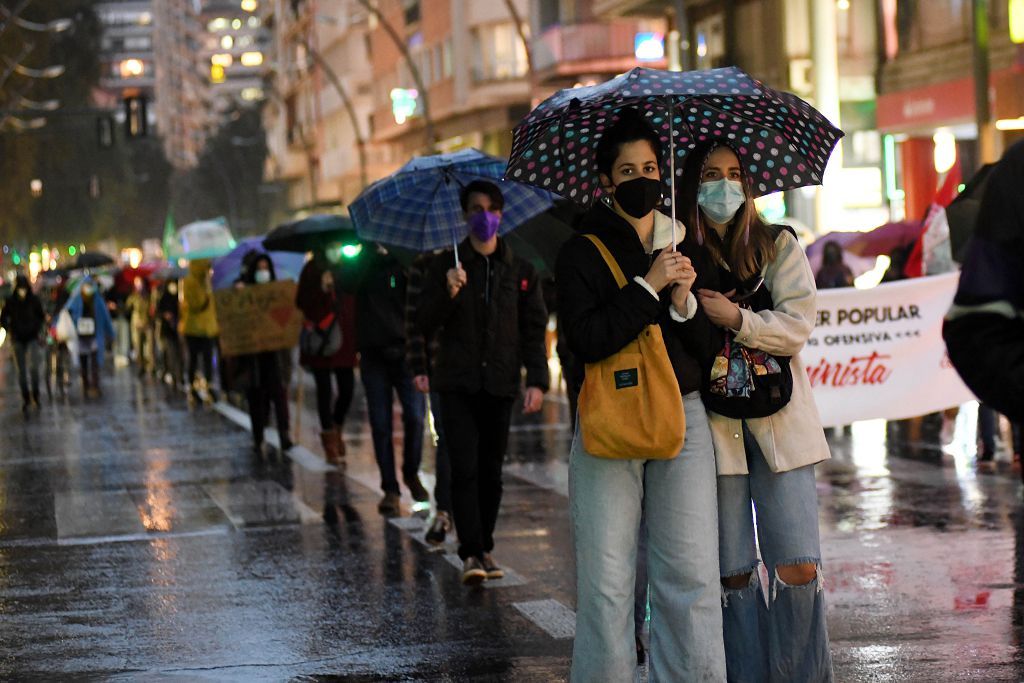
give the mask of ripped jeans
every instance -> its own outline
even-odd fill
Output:
[[[749,474],[718,476],[720,561],[723,578],[751,573],[750,583],[743,589],[723,589],[723,624],[729,682],[786,682],[818,683],[834,681],[827,629],[825,605],[820,567],[821,559],[818,523],[817,495],[813,464],[779,474],[771,471],[756,441],[744,422],[743,433]],[[806,563],[818,564],[817,578],[805,586],[789,586],[779,579],[776,567]],[[770,593],[766,602],[758,572],[758,545],[771,582]],[[756,543],[752,503],[757,516]]]

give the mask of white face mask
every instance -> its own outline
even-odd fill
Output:
[[[269,270],[257,270],[254,275],[254,279],[256,283],[261,284],[269,283],[271,280],[271,274]]]
[[[93,287],[90,285],[83,285],[81,288],[81,293],[85,296],[91,296],[93,293]]]
[[[723,178],[719,180],[703,182],[700,186],[697,200],[699,205],[709,219],[719,224],[729,223],[746,200],[742,182]]]

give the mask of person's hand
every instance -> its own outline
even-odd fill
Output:
[[[539,412],[543,404],[543,391],[536,387],[528,387],[525,393],[523,408],[523,414],[530,414]]]
[[[468,281],[466,271],[460,266],[448,270],[446,276],[448,293],[451,298],[455,298]]]
[[[697,293],[698,300],[711,322],[717,326],[734,330],[740,329],[742,322],[742,317],[739,306],[729,298],[735,294],[735,290],[723,294],[714,290],[700,289]]]
[[[674,281],[674,286],[671,293],[671,303],[678,313],[685,313],[689,294],[696,279],[696,272],[692,265],[690,259],[684,256],[683,259],[683,271],[681,277]]]
[[[656,292],[660,292],[669,284],[683,278],[685,267],[692,269],[689,259],[678,252],[668,249],[664,249],[658,255],[644,279]]]
[[[413,377],[413,384],[416,390],[424,394],[428,394],[430,391],[429,375],[417,375]]]

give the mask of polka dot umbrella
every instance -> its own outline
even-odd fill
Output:
[[[624,109],[633,109],[641,113],[660,136],[668,152],[662,174],[666,184],[666,203],[671,204],[675,179],[683,174],[682,160],[701,143],[715,140],[731,146],[739,157],[754,196],[821,183],[828,158],[843,133],[806,102],[790,93],[775,91],[734,66],[704,71],[676,72],[636,68],[604,83],[559,91],[536,107],[514,130],[513,146],[505,177],[546,189],[588,207],[601,193],[594,151],[604,131],[615,123]]]

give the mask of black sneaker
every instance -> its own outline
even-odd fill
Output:
[[[430,498],[429,493],[422,484],[418,475],[415,478],[404,481],[414,501],[419,502],[429,502]]]
[[[504,570],[497,564],[489,553],[484,553],[482,560],[482,564],[488,580],[495,580],[504,578]]]
[[[469,557],[464,560],[463,571],[461,577],[461,581],[464,585],[471,586],[475,586],[480,584],[489,577],[484,569],[480,559],[476,557]]]
[[[452,529],[451,519],[449,513],[442,511],[438,511],[430,527],[425,535],[425,539],[429,544],[436,545],[440,545],[444,543],[448,532]]]

